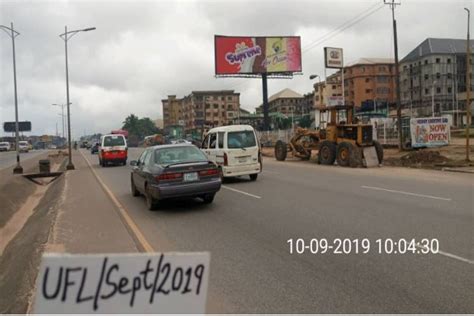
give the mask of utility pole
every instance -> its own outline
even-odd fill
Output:
[[[394,0],[384,0],[384,3],[389,5],[392,11],[393,30],[394,44],[395,69],[396,83],[396,93],[397,113],[399,144],[399,150],[403,150],[402,130],[401,111],[401,105],[400,84],[399,67],[398,52],[397,29],[396,19],[394,14],[395,6],[401,4],[401,2],[397,2]]]
[[[264,122],[264,130],[269,132],[270,128],[269,114],[268,111],[269,111],[268,106],[269,108],[268,101],[268,93],[267,80],[267,76],[266,72],[261,74],[262,81],[262,85],[263,103],[262,108],[263,106]]]
[[[466,47],[467,45],[466,60],[466,161],[470,161],[469,153],[470,151],[470,132],[471,110],[471,102],[470,98],[471,82],[471,64],[470,59],[471,61],[470,44],[470,31],[469,33],[470,25],[470,9],[464,8],[467,12],[468,16],[467,23],[467,40]]]

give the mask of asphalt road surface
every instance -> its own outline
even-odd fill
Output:
[[[16,151],[11,151],[7,152],[0,152],[0,170],[2,170],[6,168],[15,166],[16,164]],[[22,162],[21,161],[30,159],[35,157],[45,152],[45,150],[32,150],[27,153],[20,153],[20,163]]]
[[[472,175],[434,171],[393,168],[355,169],[317,165],[311,162],[292,161],[278,162],[270,158],[265,159],[263,172],[256,182],[250,182],[247,177],[228,181],[217,195],[213,204],[205,205],[198,200],[163,203],[157,211],[147,211],[143,197],[133,197],[130,193],[130,166],[99,167],[97,157],[84,150],[82,152],[102,180],[125,208],[153,248],[158,251],[211,251],[211,270],[207,312],[263,313],[474,313],[474,204]],[[313,254],[306,248],[303,254],[290,253],[288,240],[302,238],[308,247],[312,238],[328,240],[331,245],[335,239],[369,239],[371,247],[367,254],[354,254],[353,247],[350,254],[335,254],[333,249],[324,254]],[[395,241],[427,238],[439,240],[439,254],[379,254],[376,241],[379,237],[383,240],[390,238]],[[138,158],[141,149],[130,149],[129,160]]]

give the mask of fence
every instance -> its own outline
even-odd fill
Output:
[[[399,142],[398,137],[398,131],[397,120],[393,118],[371,118],[370,121],[373,127],[373,139],[379,141],[383,145],[398,145]],[[410,138],[410,130],[409,119],[402,119],[402,139],[409,140]]]
[[[287,130],[283,130],[261,131],[257,131],[257,136],[259,139],[262,146],[267,147],[273,147],[278,139],[286,142],[288,143],[291,138],[294,134],[294,130],[292,129],[288,129]]]

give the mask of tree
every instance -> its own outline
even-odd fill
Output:
[[[155,125],[153,121],[148,117],[140,118],[133,114],[131,114],[124,120],[122,129],[129,131],[129,137],[133,135],[135,137],[141,140],[146,136],[151,135],[158,133],[158,129]]]

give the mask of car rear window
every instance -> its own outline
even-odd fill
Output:
[[[181,147],[174,147],[155,149],[155,163],[162,165],[166,165],[176,163],[197,162],[204,161],[208,161],[207,157],[205,156],[203,152],[196,147],[192,146],[185,146]]]
[[[104,137],[104,147],[115,146],[124,146],[125,144],[124,138],[121,136],[108,136]]]
[[[238,131],[236,132],[228,132],[228,138],[227,142],[228,148],[242,148],[255,147],[256,145],[256,141],[255,136],[253,131]]]

